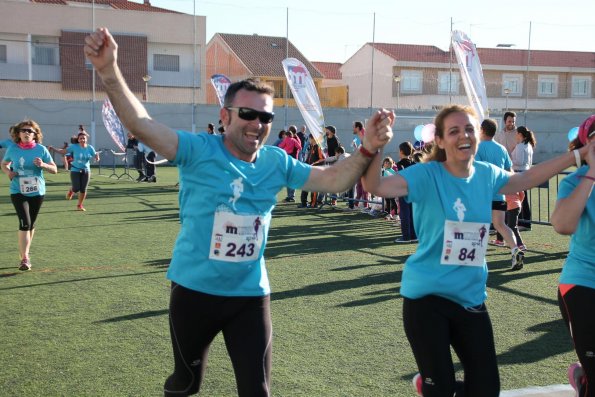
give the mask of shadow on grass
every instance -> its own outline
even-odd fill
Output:
[[[121,316],[115,317],[93,322],[95,324],[110,323],[114,323],[124,321],[128,321],[149,318],[165,315],[169,313],[168,309],[149,311]]]
[[[570,336],[562,320],[560,319],[534,325],[527,330],[541,335],[527,342],[517,345],[506,352],[498,355],[498,361],[499,365],[506,364],[533,363],[553,356],[569,352],[573,350]]]
[[[57,285],[64,284],[97,280],[108,279],[112,279],[126,277],[130,277],[141,276],[150,274],[163,273],[163,270],[158,270],[156,271],[145,272],[139,273],[134,273],[118,275],[104,276],[90,277],[74,279],[48,282],[24,285],[20,285],[8,287],[0,288],[0,290],[13,290],[44,286]]]
[[[168,268],[170,264],[171,260],[171,258],[165,258],[161,259],[158,259],[149,261],[145,261],[145,263],[149,266],[153,266],[159,268]]]

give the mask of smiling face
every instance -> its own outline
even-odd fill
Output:
[[[512,131],[516,129],[516,117],[510,116],[508,116],[505,121],[505,127],[506,131]]]
[[[80,146],[85,147],[87,143],[88,139],[86,135],[84,134],[79,134],[77,139]]]
[[[245,120],[240,118],[237,110],[232,109],[222,108],[220,111],[220,116],[225,129],[224,145],[229,150],[231,154],[241,160],[249,162],[255,161],[258,149],[264,145],[270,133],[272,123],[264,124],[257,118],[254,120]],[[241,89],[236,94],[231,107],[236,108],[248,108],[263,112],[273,112],[273,100],[272,95]]]
[[[477,121],[472,115],[462,112],[455,112],[448,115],[444,120],[444,125],[443,136],[436,135],[436,144],[445,151],[447,163],[462,163],[471,164],[477,149],[478,144]]]

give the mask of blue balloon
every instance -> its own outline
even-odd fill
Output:
[[[422,132],[424,125],[419,125],[415,127],[414,132],[414,136],[416,140],[421,141],[422,141]]]
[[[572,141],[578,137],[579,127],[575,127],[571,129],[570,129],[568,133],[568,140],[571,141]]]

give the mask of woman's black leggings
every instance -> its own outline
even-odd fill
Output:
[[[595,289],[582,286],[573,286],[563,294],[559,287],[558,292],[558,300],[561,313],[564,320],[570,332],[574,347],[585,374],[584,382],[579,388],[578,397],[595,397]]]
[[[70,172],[70,174],[72,187],[72,191],[75,193],[79,192],[86,193],[90,178],[90,173],[85,170],[74,170]]]
[[[11,200],[15,208],[19,221],[19,230],[24,231],[29,231],[34,229],[36,220],[44,199],[43,195],[35,196],[28,196],[19,193],[15,194],[11,194]]]
[[[422,378],[422,392],[424,397],[459,397],[466,396],[499,397],[500,383],[491,322],[485,304],[472,308],[465,308],[456,303],[441,297],[430,295],[417,299],[404,298],[403,307],[404,328]],[[457,383],[450,349],[451,345],[459,358],[464,370],[464,381]]]
[[[272,328],[270,314],[270,297],[228,297],[211,295],[188,289],[172,282],[170,302],[170,330],[174,356],[174,371],[164,383],[164,396],[187,396],[198,392],[204,375],[210,345],[217,334],[221,331],[234,369],[239,397],[268,397],[270,384],[272,336]]]

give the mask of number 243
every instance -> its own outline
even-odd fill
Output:
[[[238,256],[243,257],[247,256],[249,257],[253,255],[255,246],[253,243],[243,244],[238,247],[235,243],[228,243],[227,246],[229,248],[225,255],[229,257],[234,257]]]

